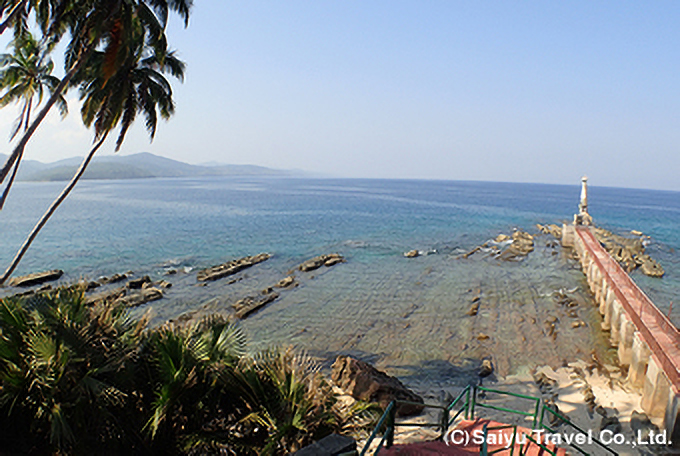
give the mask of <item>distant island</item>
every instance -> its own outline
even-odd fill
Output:
[[[228,165],[213,163],[202,165],[193,165],[145,152],[126,156],[119,155],[95,157],[84,174],[82,179],[99,179],[106,180],[152,178],[215,176],[258,176],[289,177],[304,176],[303,172],[299,171],[274,169],[252,165]],[[44,163],[33,160],[23,160],[16,179],[23,181],[63,181],[70,180],[79,166],[82,158],[74,157],[51,163]],[[8,156],[0,153],[0,164],[4,164]]]

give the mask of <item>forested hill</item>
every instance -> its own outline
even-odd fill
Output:
[[[125,156],[119,155],[95,157],[84,174],[82,179],[127,179],[165,177],[226,176],[267,176],[288,177],[299,176],[304,173],[295,171],[274,169],[252,165],[225,165],[221,164],[201,165],[193,165],[144,152]],[[71,179],[83,159],[79,157],[73,157],[55,162],[45,163],[33,160],[24,160],[20,167],[17,179],[25,181],[61,181]],[[5,163],[8,155],[0,154],[0,165]]]

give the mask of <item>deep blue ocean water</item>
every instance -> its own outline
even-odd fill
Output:
[[[402,374],[431,370],[433,380],[449,376],[490,352],[506,372],[516,371],[533,362],[558,362],[574,353],[587,352],[588,344],[604,344],[594,311],[585,305],[580,317],[588,323],[588,337],[571,327],[549,296],[555,289],[583,288],[584,280],[573,259],[546,246],[550,236],[537,237],[537,250],[521,263],[502,263],[480,254],[463,261],[459,254],[516,227],[536,234],[535,224],[570,222],[578,206],[580,186],[441,181],[317,179],[221,178],[83,181],[45,227],[16,273],[57,268],[67,271],[64,280],[91,279],[129,270],[174,282],[165,299],[134,310],[136,316],[152,307],[156,323],[197,308],[224,311],[232,301],[275,283],[301,262],[318,254],[341,252],[348,262],[313,274],[298,274],[300,287],[284,292],[278,300],[243,323],[254,345],[293,343],[327,359],[340,352],[355,353]],[[597,225],[625,234],[635,228],[652,237],[647,250],[667,270],[664,279],[652,279],[633,272],[633,277],[664,313],[675,299],[674,322],[680,323],[680,192],[589,187],[589,209]],[[63,183],[21,183],[17,184],[0,216],[0,266],[4,269],[40,215],[63,187]],[[229,285],[222,281],[196,287],[195,270],[261,251],[274,254],[272,259],[241,274],[242,281]],[[545,347],[536,340],[547,335],[541,320],[554,314],[564,321],[559,337],[570,343]],[[471,318],[465,315],[474,294],[483,296],[479,317]],[[434,252],[409,261],[402,253],[412,249]],[[475,340],[479,331],[492,336],[488,343]],[[170,267],[181,271],[176,276],[163,276]],[[518,350],[517,344],[529,344],[529,350]],[[572,344],[570,350],[557,347]]]

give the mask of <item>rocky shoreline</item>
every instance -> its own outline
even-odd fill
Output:
[[[469,307],[461,312],[460,327],[470,326],[472,339],[468,344],[479,347],[475,370],[478,380],[487,379],[491,382],[499,381],[498,386],[505,385],[503,372],[507,372],[507,362],[500,360],[500,371],[496,372],[495,366],[497,362],[494,350],[499,336],[485,322],[499,311],[499,316],[515,322],[516,327],[530,335],[538,327],[542,335],[560,344],[561,331],[585,331],[579,328],[592,327],[592,323],[583,315],[587,313],[586,303],[570,290],[555,290],[551,299],[557,306],[553,314],[545,315],[545,308],[537,313],[536,317],[513,314],[496,307],[504,303],[489,303],[488,294],[481,289],[474,288],[468,296]],[[248,292],[220,307],[221,311],[238,319],[245,319],[281,299],[287,293],[311,279],[319,271],[346,262],[345,258],[339,254],[331,253],[306,260],[284,274],[269,276],[267,281],[270,286],[255,288],[256,293]],[[556,225],[539,225],[537,235],[520,230],[499,235],[494,239],[460,255],[455,259],[462,264],[472,264],[475,255],[484,260],[478,264],[486,263],[488,258],[498,265],[504,262],[510,262],[509,269],[522,269],[511,264],[523,262],[532,255],[557,255],[559,244],[556,239],[541,240],[540,235],[547,234],[559,239],[561,235],[561,228]],[[88,290],[88,301],[92,303],[102,300],[117,302],[133,307],[162,298],[176,275],[171,273],[162,280],[153,281],[146,276],[139,277],[127,272],[84,283]],[[196,272],[195,286],[204,286],[209,282],[221,281],[222,285],[230,286],[242,280],[246,271],[270,259],[272,255],[267,253],[244,257]],[[214,309],[193,309],[171,320],[172,324],[182,325]],[[430,392],[422,389],[416,391],[426,398]],[[179,274],[186,280],[193,279],[193,274]],[[416,255],[407,255],[411,259],[420,256],[421,251]],[[417,266],[421,260],[417,259],[412,261]],[[531,343],[525,339],[520,343]],[[639,256],[644,250],[636,252]]]

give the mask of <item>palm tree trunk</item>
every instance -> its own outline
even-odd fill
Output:
[[[36,225],[18,252],[10,265],[0,279],[0,286],[2,286],[16,268],[26,252],[40,231],[59,206],[66,198],[73,189],[82,176],[94,155],[106,139],[108,132],[106,132],[93,147],[84,159],[76,173],[70,182],[55,200]]]
[[[2,169],[0,171],[0,184],[4,181],[12,167],[24,150],[27,143],[49,111],[56,102],[61,94],[75,74],[85,61],[85,58],[80,58],[73,66],[61,81],[47,102],[43,107],[31,124],[26,130]]]
[[[23,154],[26,145],[38,127],[52,107],[54,105],[77,72],[95,49],[95,45],[98,41],[98,37],[90,42],[90,46],[81,53],[79,57],[68,72],[60,82],[46,103],[31,124],[25,131],[23,135],[4,165],[0,172],[0,184],[2,184],[9,173],[10,170],[15,163]],[[0,199],[0,210],[1,210],[10,188],[7,188]],[[7,187],[11,186],[10,182]]]
[[[3,208],[8,194],[17,174],[18,170],[23,155],[23,151],[19,156],[13,168],[12,174],[9,179],[8,183],[0,197],[0,211]],[[24,132],[28,129],[30,117],[32,103],[32,99],[30,99],[28,104],[27,111],[24,122]]]

